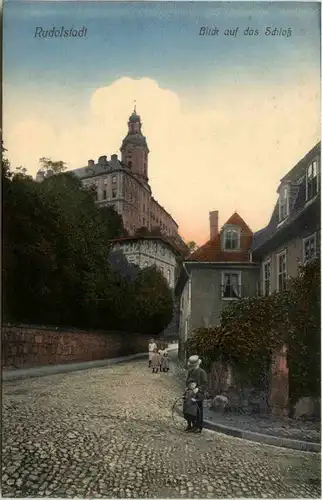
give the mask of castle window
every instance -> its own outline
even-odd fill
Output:
[[[235,250],[239,248],[240,244],[240,233],[238,230],[234,229],[225,229],[224,234],[224,249],[227,250]]]
[[[318,166],[317,161],[313,161],[308,167],[306,173],[306,200],[308,200],[312,198],[316,195],[319,190],[319,177]]]
[[[112,184],[116,184],[116,175],[113,175],[112,178]]]
[[[132,168],[132,162],[130,159],[127,164],[130,169]]]
[[[116,198],[117,194],[117,192],[115,188],[113,188],[112,191],[112,198]]]
[[[105,188],[103,191],[103,199],[105,200],[107,197],[107,192]]]

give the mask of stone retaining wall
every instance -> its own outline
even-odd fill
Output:
[[[147,352],[148,337],[138,334],[129,334],[122,332],[99,332],[75,331],[22,325],[18,326],[3,325],[2,330],[2,365],[3,369],[26,368],[39,366],[77,362],[93,361],[124,356],[133,354]]]

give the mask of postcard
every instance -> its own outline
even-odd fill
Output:
[[[320,455],[320,339],[321,21],[321,5],[315,2],[91,1],[3,0],[3,111],[2,124],[3,268],[2,344],[3,390],[2,493],[4,498],[317,498],[321,496]]]

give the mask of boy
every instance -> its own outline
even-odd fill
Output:
[[[184,432],[192,432],[196,427],[196,422],[198,414],[198,409],[199,411],[197,400],[198,402],[198,392],[196,383],[192,382],[186,390],[183,397],[183,413],[184,417],[187,422],[187,426]]]

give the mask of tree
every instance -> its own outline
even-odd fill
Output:
[[[50,171],[54,174],[56,174],[61,173],[65,171],[67,167],[65,162],[61,160],[57,161],[50,160],[52,159],[48,157],[42,157],[38,160],[41,166],[40,171],[46,173],[44,174],[48,175]]]
[[[137,330],[143,333],[156,335],[169,325],[171,321],[173,313],[173,302],[172,293],[165,278],[162,274],[155,266],[141,270],[133,284],[132,289],[132,316],[134,316],[134,321]]]
[[[187,248],[188,246],[189,252],[191,254],[197,250],[198,248],[198,247],[195,241],[190,241],[186,243]]]
[[[12,174],[9,162],[2,161],[4,222],[3,227],[3,281],[5,289],[4,314],[6,321],[13,321],[74,327],[123,330],[157,334],[170,322],[172,314],[172,295],[165,279],[156,269],[140,270],[126,263],[130,273],[112,272],[109,261],[110,240],[125,234],[122,219],[111,207],[100,209],[89,191],[83,187],[81,182],[73,173],[63,172],[59,175],[47,176],[42,183],[36,182],[22,170]]]

